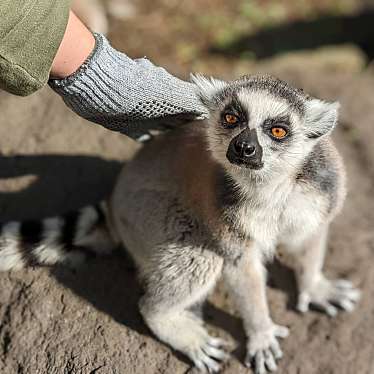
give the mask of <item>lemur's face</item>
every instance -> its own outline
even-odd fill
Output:
[[[207,133],[209,147],[215,159],[228,168],[233,169],[243,169],[254,175],[264,177],[269,175],[292,172],[305,158],[318,138],[329,133],[336,123],[338,105],[307,97],[303,92],[293,88],[284,82],[271,77],[251,77],[228,83],[219,81],[196,77],[195,82],[199,87],[201,100],[206,104],[210,111],[210,118]]]

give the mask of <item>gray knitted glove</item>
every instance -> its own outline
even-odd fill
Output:
[[[119,131],[139,141],[148,140],[154,132],[171,128],[177,124],[195,119],[202,119],[207,117],[207,110],[200,102],[195,92],[195,86],[191,83],[183,81],[169,74],[166,70],[155,66],[145,58],[133,60],[111,47],[107,39],[102,34],[94,34],[96,41],[95,49],[77,72],[64,79],[50,79],[49,84],[63,99],[67,106],[79,115],[91,121],[102,125],[110,130]]]

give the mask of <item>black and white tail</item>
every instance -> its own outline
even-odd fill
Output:
[[[0,271],[23,268],[27,266],[44,265],[52,265],[60,263],[64,263],[70,266],[74,266],[84,261],[88,256],[109,254],[116,246],[111,238],[106,222],[106,211],[105,202],[98,205],[85,207],[79,210],[56,217],[47,218],[42,220],[31,220],[20,222],[14,221],[0,224]]]

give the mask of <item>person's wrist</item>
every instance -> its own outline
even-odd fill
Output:
[[[86,60],[93,50],[95,46],[95,39],[93,35],[81,21],[77,18],[73,12],[70,12],[69,18],[66,30],[62,41],[55,57],[51,68],[50,77],[53,79],[61,79],[69,76],[76,72]]]

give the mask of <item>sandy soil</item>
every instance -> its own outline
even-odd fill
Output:
[[[290,326],[291,336],[283,342],[284,356],[278,373],[329,374],[361,374],[374,372],[374,273],[371,269],[374,258],[374,184],[374,76],[370,69],[363,70],[364,60],[358,50],[347,48],[290,55],[265,61],[260,64],[216,60],[208,56],[202,69],[226,77],[234,77],[240,72],[267,71],[286,79],[323,98],[340,100],[342,105],[341,121],[334,137],[344,158],[348,172],[349,194],[343,211],[332,227],[326,266],[329,276],[345,276],[357,283],[363,289],[363,298],[355,312],[331,319],[314,311],[303,317],[295,312],[295,288],[292,270],[278,261],[270,266],[269,295],[271,310],[275,321]],[[38,268],[0,274],[0,373],[8,374],[61,373],[140,374],[155,373],[176,374],[190,372],[189,362],[155,339],[143,323],[136,305],[141,292],[130,260],[121,252],[110,257],[94,260],[76,271],[63,268]],[[2,220],[42,217],[63,212],[101,199],[109,193],[123,161],[131,157],[137,145],[122,136],[107,131],[78,118],[66,109],[60,99],[46,89],[28,98],[19,98],[0,93],[0,208]],[[231,338],[233,345],[233,357],[224,368],[223,373],[248,373],[241,363],[243,358],[244,338],[240,321],[223,288],[219,286],[206,308],[206,319],[215,334]]]

